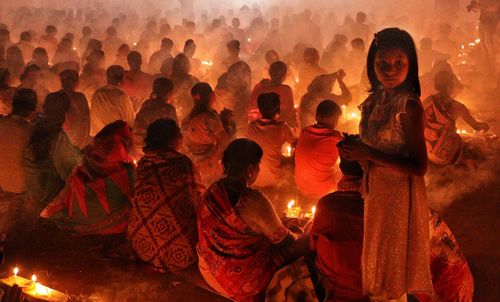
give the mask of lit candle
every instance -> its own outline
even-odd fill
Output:
[[[292,157],[293,153],[293,149],[291,145],[287,142],[283,144],[281,148],[281,155],[288,158]]]
[[[201,62],[201,64],[209,67],[213,65],[213,62],[210,60],[205,60]]]
[[[313,206],[311,210],[311,212],[309,212],[304,215],[306,219],[307,218],[313,218],[315,214],[316,210],[316,206]]]
[[[35,274],[33,274],[31,278],[32,282],[36,284],[37,280],[37,278]]]
[[[17,284],[17,276],[19,272],[19,268],[17,267],[16,266],[13,270],[14,276],[14,284]]]
[[[295,204],[295,200],[291,200],[287,205],[287,211],[286,216],[289,217],[293,217],[293,207]]]
[[[287,210],[286,215],[288,217],[296,218],[300,216],[301,212],[301,210],[300,206],[295,206],[296,202],[295,200],[291,200],[288,204],[287,206]]]

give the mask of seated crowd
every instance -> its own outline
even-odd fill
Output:
[[[9,70],[0,68],[0,91],[8,101],[2,102],[0,158],[0,190],[13,193],[23,193],[39,207],[41,217],[49,219],[63,229],[78,235],[121,236],[120,243],[129,243],[137,259],[160,272],[176,272],[195,265],[208,285],[223,296],[239,301],[285,301],[280,277],[299,266],[311,280],[300,292],[328,301],[368,301],[361,287],[361,254],[363,238],[363,197],[360,192],[363,170],[358,162],[340,158],[338,148],[346,139],[337,129],[343,106],[351,101],[351,93],[344,82],[345,72],[328,73],[319,66],[319,54],[313,47],[304,50],[305,69],[301,71],[301,102],[295,105],[292,88],[286,84],[288,65],[277,59],[269,64],[269,78],[261,81],[251,90],[248,64],[239,59],[239,41],[228,42],[231,56],[222,62],[227,71],[219,80],[216,89],[189,74],[194,59],[186,54],[171,55],[172,41],[162,40],[161,51],[153,55],[148,67],[162,72],[153,76],[143,71],[141,53],[132,50],[126,57],[130,71],[117,64],[103,69],[104,56],[89,41],[87,62],[81,74],[70,67],[59,72],[61,86],[52,92],[43,89],[41,67],[29,64],[20,75],[20,87],[15,89],[9,86]],[[464,105],[452,99],[453,79],[450,74],[437,73],[435,94],[425,102],[427,118],[436,120],[427,125],[426,138],[432,154],[440,155],[435,141],[443,135],[442,124],[446,124],[452,133],[457,132],[453,122],[460,116],[476,129],[487,129],[487,125],[474,120]],[[432,256],[431,269],[436,294],[450,301],[461,294],[460,289],[463,284],[470,286],[472,279],[463,254],[454,254],[453,264],[445,257],[451,257],[447,250]],[[304,207],[318,207],[314,218],[305,226],[285,215],[286,204],[283,192],[296,194]],[[429,211],[429,225],[433,250],[446,249],[437,238],[444,233],[456,245],[452,234],[436,213]],[[65,41],[56,51],[59,64],[75,60],[70,41]],[[286,143],[294,150],[294,161],[291,165],[281,153]],[[459,155],[454,153],[438,160],[453,162]],[[452,266],[459,278],[450,277],[446,265]],[[342,95],[331,92],[337,80]],[[237,95],[246,95],[247,99],[235,101]],[[450,116],[444,116],[443,111],[451,112]],[[193,47],[192,39],[186,47]]]

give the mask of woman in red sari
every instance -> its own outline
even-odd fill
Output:
[[[249,187],[254,183],[258,176],[260,170],[259,166],[263,153],[262,149],[253,141],[246,139],[237,139],[230,144],[224,153],[223,163],[226,176],[211,185],[197,210],[199,242],[197,248],[200,272],[207,283],[220,293],[237,301],[261,301],[266,288],[277,269],[305,254],[308,250],[308,237],[300,239],[283,225],[269,200],[260,192]]]
[[[84,156],[83,163],[77,167],[67,179],[65,187],[59,194],[41,213],[41,217],[53,219],[60,222],[62,227],[70,230],[80,235],[104,235],[125,233],[131,206],[130,201],[133,193],[134,179],[134,166],[128,154],[132,140],[131,129],[125,121],[116,121],[103,128],[95,137],[93,143],[84,149]]]

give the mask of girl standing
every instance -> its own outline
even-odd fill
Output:
[[[364,216],[364,234],[362,260],[362,278],[364,291],[374,301],[406,301],[407,293],[432,292],[432,285],[429,267],[429,247],[428,214],[424,178],[427,168],[427,156],[424,136],[423,109],[419,99],[420,93],[417,57],[413,40],[407,32],[396,28],[388,28],[376,34],[369,51],[367,63],[368,76],[371,84],[371,94],[360,106],[362,117],[360,124],[360,141],[348,141],[340,148],[341,156],[351,160],[361,160],[364,164],[364,180],[363,191],[365,203]]]

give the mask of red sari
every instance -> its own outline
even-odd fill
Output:
[[[77,166],[68,178],[65,187],[56,197],[42,212],[39,216],[49,218],[59,222],[62,228],[70,230],[80,235],[103,235],[123,233],[126,229],[131,207],[130,200],[133,194],[134,178],[134,168],[126,150],[126,145],[131,143],[132,135],[126,121],[117,121],[104,128],[84,151],[85,156],[81,165]],[[100,136],[107,128],[112,130]]]
[[[237,204],[232,205],[222,182],[218,181],[208,189],[202,202],[197,211],[199,240],[197,251],[201,262],[205,263],[210,274],[230,298],[240,301],[254,301],[263,293],[274,274],[281,264],[273,245],[282,241],[288,235],[288,231],[283,225],[270,236],[255,233],[237,213],[238,206],[245,203],[245,192],[242,193]]]

